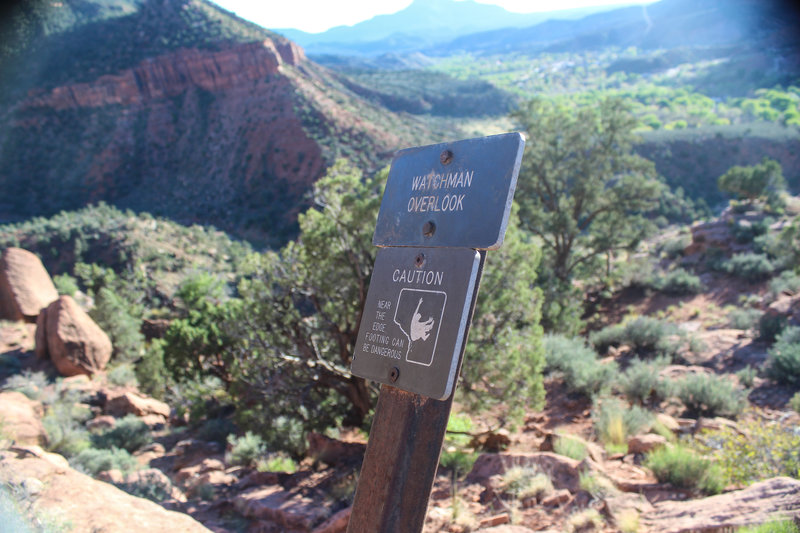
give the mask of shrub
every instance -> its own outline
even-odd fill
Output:
[[[52,281],[56,288],[59,295],[64,295],[73,296],[79,289],[77,284],[77,280],[68,274],[62,274],[53,276]]]
[[[710,460],[700,456],[690,449],[682,445],[677,444],[659,448],[649,453],[645,461],[645,466],[650,469],[660,482],[667,482],[677,487],[692,489],[698,489],[706,494],[719,494],[724,487],[721,469]]]
[[[573,514],[567,519],[565,529],[567,533],[587,533],[601,530],[605,523],[601,514],[596,510],[592,508],[588,508]]]
[[[651,401],[659,401],[669,396],[672,389],[672,381],[661,377],[658,372],[670,362],[666,357],[660,357],[652,361],[643,361],[639,359],[633,360],[629,366],[621,376],[619,384],[621,390],[625,395],[629,402],[643,405]]]
[[[138,466],[138,461],[125,450],[116,448],[104,449],[86,448],[69,460],[72,467],[94,477],[101,472],[115,469],[125,473],[135,470]]]
[[[602,354],[611,346],[618,346],[624,344],[629,346],[640,355],[659,354],[665,355],[671,358],[676,355],[680,346],[680,339],[683,335],[679,328],[674,324],[651,317],[644,316],[634,318],[623,323],[607,327],[590,335],[590,341]]]
[[[261,458],[266,452],[266,447],[260,436],[249,431],[242,436],[238,437],[230,434],[227,439],[230,449],[226,456],[226,463],[230,465],[239,465],[247,467],[255,467],[259,458]]]
[[[47,451],[58,453],[68,458],[76,455],[90,446],[89,435],[82,423],[88,418],[88,410],[79,408],[73,404],[65,403],[56,403],[49,408],[42,421],[47,437]]]
[[[766,312],[761,317],[759,320],[759,338],[767,342],[773,342],[786,327],[788,322],[785,316],[776,313]]]
[[[667,257],[671,259],[683,254],[685,249],[692,243],[692,237],[690,233],[683,233],[675,237],[667,240],[662,243],[659,248],[659,251]]]
[[[653,424],[653,417],[651,413],[639,406],[627,407],[620,400],[609,398],[596,403],[593,409],[593,422],[596,434],[601,442],[615,450],[622,448],[626,449],[628,436],[645,431]]]
[[[778,336],[774,345],[769,349],[768,370],[770,376],[777,381],[793,385],[800,384],[800,327],[792,326],[787,328]]]
[[[691,414],[698,416],[734,416],[739,414],[744,408],[746,401],[746,395],[745,391],[738,389],[730,380],[713,375],[705,374],[694,374],[677,381],[676,385],[677,395]]]
[[[92,435],[91,439],[93,444],[96,448],[107,449],[117,448],[126,450],[128,452],[133,452],[149,444],[152,440],[152,435],[147,425],[140,419],[134,415],[130,414],[117,421],[114,427],[96,435]]]
[[[140,478],[135,481],[122,483],[118,485],[119,488],[132,495],[159,503],[171,497],[172,488],[168,481],[164,480],[159,476],[153,473],[146,473],[143,478]]]
[[[653,285],[655,289],[670,295],[674,295],[678,296],[683,295],[696,294],[702,291],[704,287],[698,276],[692,274],[681,268],[678,268],[663,275],[655,279]]]
[[[144,352],[144,337],[140,331],[142,307],[128,302],[123,295],[109,287],[102,287],[95,296],[95,307],[88,313],[108,335],[113,345],[113,356],[117,361],[129,362],[140,358]]]
[[[289,457],[283,454],[275,454],[264,461],[259,461],[256,469],[260,472],[281,472],[294,473],[297,469],[297,463]]]
[[[576,437],[568,435],[558,435],[553,444],[554,453],[581,461],[588,455],[588,451],[586,443],[580,439]]]
[[[216,442],[224,446],[227,442],[229,437],[237,431],[236,425],[228,418],[214,418],[204,421],[197,430],[197,437],[205,441]]]
[[[758,373],[756,369],[749,365],[735,373],[741,385],[746,388],[751,388]]]
[[[454,480],[470,472],[475,461],[477,460],[478,454],[451,446],[442,451],[439,463],[441,467],[451,471],[453,480]]]
[[[160,339],[155,339],[146,346],[143,357],[137,362],[135,368],[136,378],[141,391],[151,396],[160,400],[164,400],[166,395],[167,386],[169,382],[169,376],[164,361],[163,345],[164,341]]]
[[[758,326],[762,313],[758,309],[746,307],[744,308],[735,308],[730,311],[727,316],[729,327],[747,331],[756,330]]]
[[[553,491],[554,487],[551,480],[546,474],[535,468],[529,467],[521,467],[517,466],[509,469],[503,474],[501,488],[502,492],[522,500],[523,499],[533,498],[540,499]]]
[[[757,525],[747,526],[737,529],[737,533],[800,533],[800,528],[791,518],[786,520],[780,520],[772,521]]]
[[[602,499],[613,495],[619,492],[612,482],[605,476],[596,472],[586,471],[580,473],[579,480],[579,485],[581,489],[590,493],[594,499]]]
[[[607,364],[599,361],[596,353],[579,338],[570,338],[560,335],[547,335],[544,340],[546,371],[560,373],[564,380],[567,389],[571,392],[592,396],[606,391],[617,371],[616,363]]]
[[[783,293],[792,295],[800,292],[800,275],[791,270],[784,270],[779,276],[772,279],[769,284],[769,289],[773,299]]]
[[[2,389],[7,390],[20,392],[32,400],[39,400],[41,396],[43,389],[49,384],[46,376],[42,371],[32,372],[28,369],[19,374],[11,376],[3,383]]]
[[[790,408],[796,412],[796,413],[800,414],[800,392],[794,394],[792,398],[790,399],[789,404]]]
[[[132,385],[138,387],[137,376],[133,364],[126,362],[115,365],[107,371],[107,378],[109,382],[115,385],[122,386]]]
[[[790,428],[782,427],[779,423],[763,419],[739,422],[738,429],[724,427],[719,430],[703,432],[697,444],[699,450],[712,456],[720,468],[723,476],[728,483],[742,483],[747,484],[778,476],[787,476],[796,477],[800,476],[800,435]]]
[[[753,283],[763,280],[769,277],[774,270],[774,266],[767,256],[762,254],[748,253],[735,254],[727,263],[726,269],[729,273],[748,282]]]

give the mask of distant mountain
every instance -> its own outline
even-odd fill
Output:
[[[500,28],[526,27],[551,19],[577,19],[596,12],[612,9],[616,6],[601,6],[527,14],[512,13],[498,6],[478,3],[473,0],[415,0],[410,6],[394,14],[380,15],[351,26],[338,26],[321,33],[312,34],[293,29],[278,29],[274,30],[304,47],[309,54],[356,54],[375,55],[420,50],[470,34]]]
[[[797,46],[797,21],[776,1],[738,0],[662,0],[653,4],[615,9],[611,11],[593,14],[577,20],[550,20],[524,28],[507,28],[464,36],[425,50],[428,55],[447,55],[458,52],[484,53],[577,51],[610,47],[626,48],[632,46],[645,49],[718,46],[756,42],[768,36],[772,43],[781,43],[788,46]]]
[[[397,115],[359,96],[323,68],[306,59],[303,49],[285,38],[240,19],[204,0],[50,0],[19,4],[8,23],[0,26],[0,221],[11,221],[73,209],[99,201],[138,211],[147,211],[185,223],[211,224],[261,242],[280,243],[293,234],[297,213],[307,205],[309,188],[336,157],[346,156],[368,169],[384,165],[396,148],[429,141],[429,131],[410,115]]]

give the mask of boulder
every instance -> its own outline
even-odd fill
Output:
[[[0,258],[0,318],[11,320],[25,320],[31,322],[36,321],[40,311],[58,298],[58,293],[49,275],[38,257],[31,252],[18,248],[11,247],[6,249]]]
[[[537,452],[533,453],[525,453],[481,454],[474,464],[472,470],[466,479],[467,483],[478,483],[482,485],[487,485],[493,476],[501,475],[513,467],[528,467],[537,468],[548,475],[556,489],[566,489],[573,493],[579,491],[580,481],[580,462],[570,458],[549,452]]]
[[[13,391],[0,392],[0,421],[4,433],[18,444],[25,445],[44,445],[46,441],[46,433],[41,421],[43,410],[41,403],[30,399],[22,393]]]
[[[337,465],[359,463],[363,458],[367,444],[346,442],[340,441],[315,432],[310,432],[307,438],[309,446],[307,452],[307,456],[314,458],[316,461],[320,461],[329,465]]]
[[[641,523],[650,531],[658,531],[662,533],[686,533],[696,531],[712,531],[733,530],[744,526],[761,524],[775,519],[800,518],[800,480],[784,477],[778,477],[754,484],[744,489],[702,499],[681,502],[675,501],[665,501],[655,504],[654,509],[641,515]]]
[[[316,528],[313,531],[313,533],[345,533],[348,525],[352,510],[352,507],[348,507],[337,512]]]
[[[303,531],[311,530],[314,525],[328,519],[329,511],[317,501],[301,494],[285,491],[281,486],[268,486],[266,487],[258,487],[239,494],[233,500],[234,508],[246,518],[261,520],[268,520],[286,529],[299,529]]]
[[[159,415],[163,421],[169,417],[170,411],[170,407],[165,403],[155,399],[147,397],[131,391],[116,391],[107,393],[106,399],[103,409],[104,413],[117,417],[123,417],[129,414],[133,414],[139,417],[143,417],[151,415]]]
[[[637,454],[643,454],[651,451],[659,447],[666,445],[668,441],[665,437],[655,434],[642,434],[631,436],[628,440],[628,453]]]
[[[60,467],[47,460],[28,453],[17,452],[12,448],[10,452],[0,455],[0,473],[4,481],[13,487],[20,486],[27,478],[34,478],[42,482],[41,489],[32,505],[32,510],[37,513],[57,515],[65,523],[70,524],[73,531],[125,531],[133,529],[150,533],[168,532],[197,533],[210,533],[208,529],[188,515],[168,510],[149,500],[133,496],[111,485],[91,478],[68,467]]]
[[[69,296],[62,296],[47,307],[44,322],[46,326],[47,350],[51,359],[61,375],[70,376],[81,374],[90,375],[103,370],[111,357],[112,346],[108,336],[102,330]]]

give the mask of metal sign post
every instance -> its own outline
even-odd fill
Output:
[[[498,249],[504,238],[525,141],[519,132],[402,150],[393,159],[372,242],[379,247],[361,321],[352,366],[353,374],[382,384],[348,528],[348,533],[421,532],[424,522],[471,321],[487,249]]]

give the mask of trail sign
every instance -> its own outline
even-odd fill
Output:
[[[410,248],[381,248],[377,255],[363,312],[351,370],[355,375],[440,400],[449,398],[454,386],[459,360],[464,344],[472,297],[476,286],[480,255],[477,251],[465,248],[456,249]]]
[[[392,162],[374,233],[373,244],[379,246],[460,247],[479,249],[497,249],[502,244],[509,216],[524,145],[524,138],[519,132],[401,150],[395,156]]]
[[[402,150],[393,159],[372,242],[382,248],[378,251],[362,316],[351,369],[354,375],[383,383],[377,406],[348,525],[348,533],[419,533],[423,527],[427,505],[437,467],[486,254],[485,250],[499,248],[504,238],[525,141],[519,132]]]

